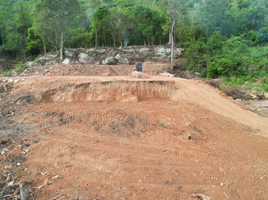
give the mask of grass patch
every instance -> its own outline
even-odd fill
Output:
[[[21,62],[17,65],[16,66],[16,67],[9,70],[3,72],[3,76],[11,76],[12,71],[17,71],[15,72],[20,73],[24,71],[27,67],[26,63]]]

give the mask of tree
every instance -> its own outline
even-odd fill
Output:
[[[63,53],[64,43],[69,37],[74,29],[80,25],[84,22],[85,12],[84,7],[82,7],[78,0],[41,0],[36,6],[36,16],[35,20],[39,23],[35,24],[40,27],[45,28],[46,26],[46,35],[53,46],[58,46],[60,50],[60,59],[63,59]],[[50,31],[53,34],[49,34]]]
[[[91,11],[91,12],[95,13],[97,10],[101,5],[101,0],[89,0],[89,7]],[[91,14],[92,19],[93,18],[95,33],[95,48],[97,48],[98,44],[97,28],[97,19],[95,15],[93,14]]]
[[[153,12],[150,8],[142,6],[143,5],[138,5],[134,8],[133,12],[133,16],[135,16],[135,18],[134,18],[137,25],[138,29],[142,34],[146,40],[147,40],[148,44],[152,43],[152,38],[154,37],[153,26],[154,28],[153,19],[154,14]]]
[[[1,40],[1,44],[4,45],[5,41],[5,37],[7,33],[6,33],[9,26],[9,22],[12,21],[12,15],[11,15],[13,11],[12,7],[12,3],[10,1],[0,0],[0,24]]]

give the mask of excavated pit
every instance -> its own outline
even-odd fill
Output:
[[[148,80],[144,81],[131,81],[122,80],[118,81],[107,81],[91,82],[79,84],[69,84],[53,89],[47,91],[41,94],[40,102],[136,102],[143,101],[147,99],[170,99],[178,89],[175,85],[175,81],[152,81]]]

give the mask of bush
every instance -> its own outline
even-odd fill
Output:
[[[268,27],[262,27],[262,29],[261,27],[257,33],[257,43],[262,44],[264,44],[268,42]]]

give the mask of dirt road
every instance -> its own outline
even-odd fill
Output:
[[[13,173],[16,180],[31,180],[31,192],[36,199],[50,199],[58,195],[63,194],[57,199],[191,199],[190,195],[194,193],[201,193],[215,199],[266,199],[268,195],[268,173],[267,169],[268,161],[268,120],[238,105],[230,98],[224,95],[216,89],[199,81],[174,78],[151,77],[147,79],[136,79],[128,77],[36,77],[25,77],[23,82],[16,83],[6,96],[2,95],[1,108],[5,113],[0,119],[2,122],[15,121],[4,128],[11,130],[14,123],[28,128],[23,135],[19,134],[2,135],[2,141],[9,137],[13,141],[6,144],[1,144],[1,148],[8,147],[12,150],[7,153],[7,160],[1,159],[2,168],[6,167]],[[1,180],[6,180],[4,175]]]

